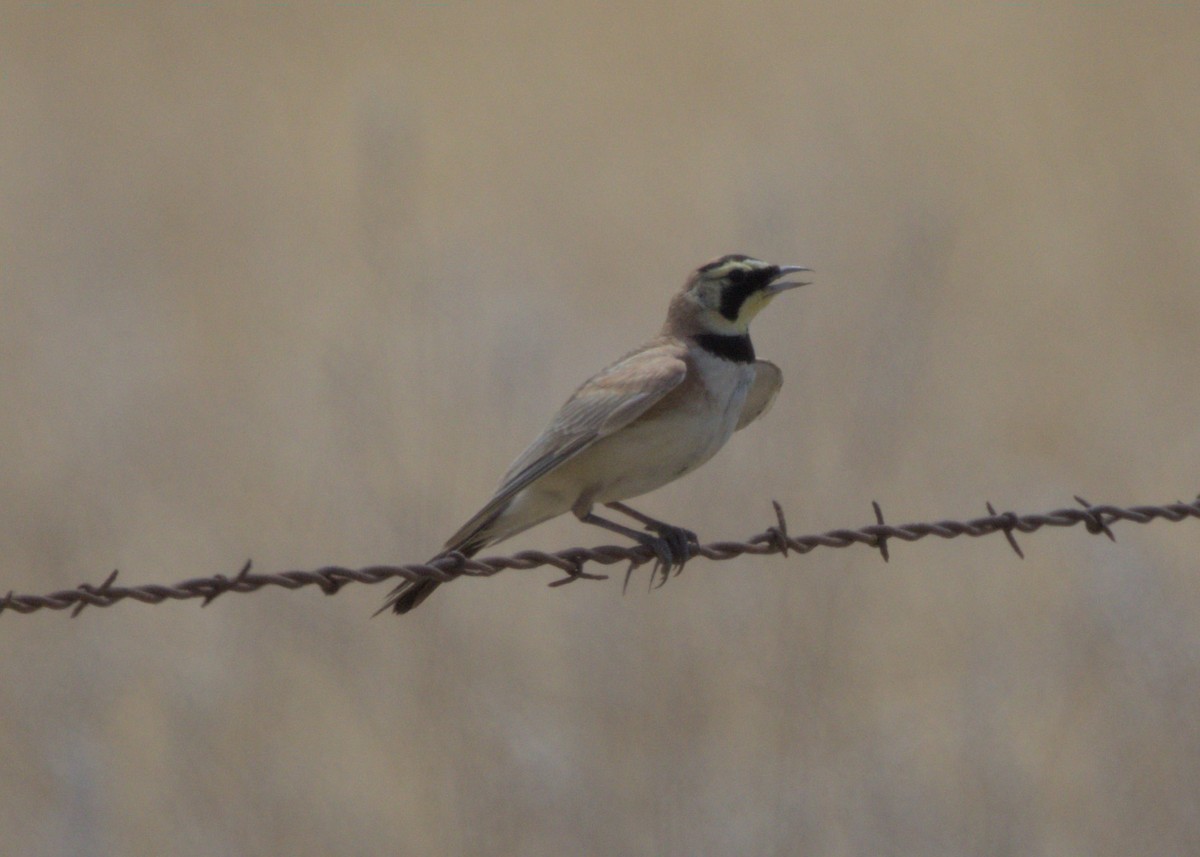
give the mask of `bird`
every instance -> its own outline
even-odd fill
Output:
[[[698,541],[694,532],[646,516],[622,502],[648,493],[691,472],[712,458],[734,433],[768,412],[781,386],[783,373],[774,363],[757,359],[749,334],[749,322],[781,292],[810,283],[784,279],[812,269],[800,266],[771,264],[742,254],[728,254],[704,264],[692,273],[672,300],[659,335],[617,360],[578,387],[539,436],[512,462],[491,499],[449,538],[435,560],[455,553],[469,558],[482,549],[570,511],[582,522],[620,534],[650,548],[664,576],[681,567]],[[379,612],[407,613],[425,601],[442,582],[426,578],[404,581],[390,593]],[[622,513],[643,526],[641,531],[596,514],[598,505]]]

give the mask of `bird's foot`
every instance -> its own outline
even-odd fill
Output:
[[[640,544],[649,548],[653,553],[655,560],[651,577],[652,584],[661,572],[663,583],[669,576],[671,569],[677,565],[681,565],[680,556],[674,549],[670,541],[664,537],[640,532],[631,536]]]
[[[659,560],[656,564],[655,571],[663,570],[663,578],[659,585],[664,583],[673,567],[677,575],[699,546],[699,540],[696,533],[688,529],[665,523],[638,511],[621,502],[609,502],[607,506],[633,518],[642,524],[646,530],[658,537],[656,541],[662,541],[670,555],[669,561],[663,559],[661,548],[654,550]],[[643,539],[638,540],[654,549],[651,543]]]
[[[605,505],[629,515],[644,525],[646,532],[639,531],[597,516],[589,510],[581,514],[577,513],[581,521],[599,526],[626,536],[649,548],[656,560],[651,577],[651,587],[658,580],[657,586],[662,586],[670,576],[673,569],[678,573],[694,553],[694,549],[700,545],[696,533],[684,528],[673,526],[649,517],[618,502],[613,502]],[[630,572],[640,562],[631,565]]]
[[[691,530],[657,522],[646,526],[653,533],[639,534],[638,542],[651,548],[655,555],[656,560],[651,579],[651,588],[661,587],[671,576],[672,570],[677,576],[693,554],[693,548],[699,545],[698,537]]]
[[[663,568],[664,574],[660,587],[669,575],[672,565],[677,576],[693,554],[693,548],[699,547],[699,539],[695,532],[688,529],[659,522],[646,527],[666,542],[675,562]]]

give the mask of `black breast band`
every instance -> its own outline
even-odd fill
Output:
[[[706,333],[695,336],[696,343],[702,348],[715,356],[738,363],[751,363],[755,361],[755,353],[749,335],[729,335]]]

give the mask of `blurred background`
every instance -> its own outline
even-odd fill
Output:
[[[403,3],[388,4],[8,4],[0,37],[0,591],[47,592],[120,572],[128,585],[234,572],[251,556],[258,571],[425,560],[488,497],[500,474],[581,380],[657,331],[670,296],[693,267],[729,251],[816,268],[815,285],[777,301],[755,324],[755,345],[787,378],[776,407],[701,471],[640,501],[639,508],[715,539],[743,538],[770,525],[778,498],[795,534],[868,524],[877,499],[892,523],[1070,506],[1072,494],[1119,505],[1193,499],[1200,487],[1200,92],[1200,9],[1190,3],[699,3],[690,5]],[[195,602],[0,617],[0,826],[10,855],[645,854],[1180,854],[1200,850],[1200,526],[1117,524],[1115,545],[1077,528],[1023,537],[1023,563],[1000,538],[894,544],[888,566],[869,548],[693,565],[649,595],[644,569],[622,598],[620,578],[550,589],[547,569],[454,583],[411,616],[370,619],[388,586],[228,595],[202,611]],[[607,535],[560,519],[498,549],[611,543]]]

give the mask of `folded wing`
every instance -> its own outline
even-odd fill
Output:
[[[734,430],[740,430],[769,411],[782,385],[782,371],[770,361],[758,360],[755,364],[755,379],[749,391],[737,424]]]
[[[492,499],[447,541],[447,549],[455,549],[494,518],[515,495],[601,439],[632,423],[682,382],[686,376],[685,345],[675,340],[654,344],[629,354],[584,383],[562,407],[549,426],[511,465]]]

